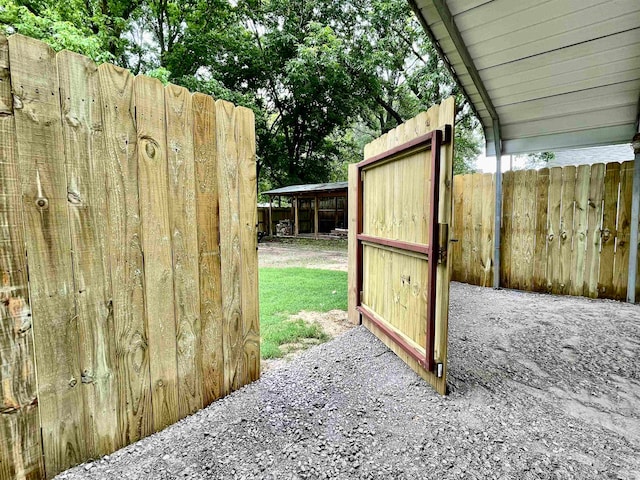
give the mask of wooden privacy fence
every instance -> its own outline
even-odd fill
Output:
[[[259,376],[259,334],[257,295],[255,132],[252,111],[179,88],[105,64],[98,67],[88,58],[65,51],[58,54],[39,41],[18,35],[0,39],[0,208],[2,289],[0,341],[2,393],[0,479],[49,477],[87,459],[104,455],[161,429]]]
[[[501,246],[501,283],[503,287],[523,290],[624,300],[627,290],[633,173],[633,161],[628,162],[547,168],[539,170],[510,171],[503,174],[503,192]],[[459,241],[453,244],[453,280],[484,286],[492,286],[494,204],[495,187],[493,174],[469,174],[454,177],[454,224],[453,237]],[[636,295],[640,295],[640,277],[636,289]]]

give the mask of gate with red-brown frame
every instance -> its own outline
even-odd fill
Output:
[[[349,282],[350,318],[356,322],[360,321],[440,393],[446,393],[446,368],[450,266],[448,251],[451,211],[451,189],[452,183],[454,98],[449,98],[365,146],[365,160],[350,168],[350,242]]]

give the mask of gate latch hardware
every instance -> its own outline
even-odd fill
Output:
[[[438,257],[437,259],[439,264],[446,263],[447,259],[447,248],[449,241],[449,225],[441,223],[438,226]]]
[[[446,263],[447,257],[447,249],[445,248],[440,247],[438,250],[438,262],[439,264]]]

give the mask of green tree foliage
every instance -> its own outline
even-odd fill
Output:
[[[480,145],[477,121],[450,78],[405,0],[320,0],[313,2],[300,0],[94,0],[0,0],[0,24],[6,33],[18,32],[48,41],[55,49],[67,48],[87,55],[98,61],[111,61],[139,73],[145,73],[252,108],[256,114],[260,184],[276,187],[287,184],[345,179],[348,163],[360,160],[364,144],[450,95],[457,95],[458,102],[455,169],[457,173],[471,170]]]

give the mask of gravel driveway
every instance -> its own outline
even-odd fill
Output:
[[[626,304],[572,297],[559,297],[452,284],[450,340],[450,396],[440,397],[362,326],[343,334],[332,341],[306,351],[289,364],[265,374],[261,380],[233,394],[160,433],[105,458],[61,474],[58,478],[128,479],[211,478],[370,478],[379,479],[454,478],[581,479],[600,478],[639,479],[640,471],[640,308]]]

